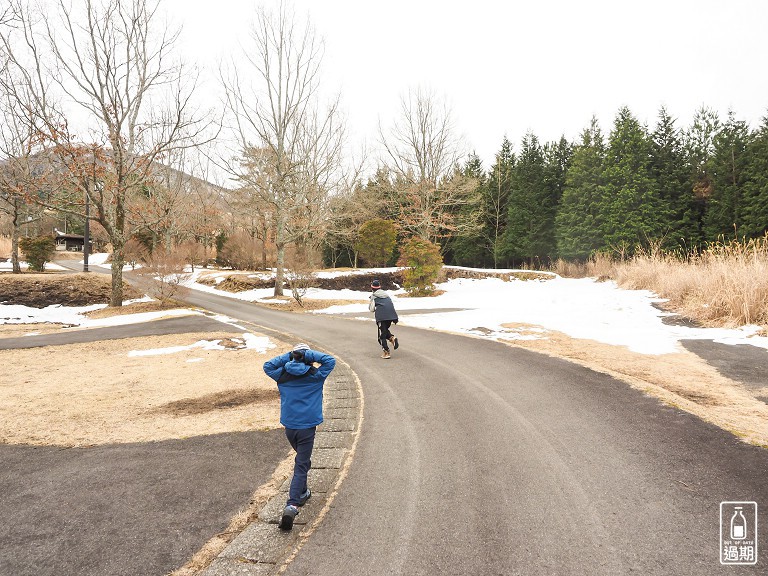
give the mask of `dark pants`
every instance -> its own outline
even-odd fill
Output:
[[[388,320],[383,321],[377,321],[378,335],[378,340],[383,349],[389,351],[388,343],[388,339],[393,336],[390,331],[390,327],[394,321]]]
[[[285,428],[285,434],[290,444],[296,452],[294,471],[293,477],[289,489],[289,496],[287,504],[297,506],[300,501],[300,496],[306,492],[307,488],[307,476],[311,466],[311,459],[316,431],[316,427],[305,429],[295,429]]]

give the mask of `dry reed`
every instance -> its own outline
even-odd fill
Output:
[[[708,326],[736,326],[748,324],[768,325],[768,235],[762,238],[740,241],[734,240],[714,243],[701,253],[684,255],[663,252],[658,250],[649,250],[623,262],[615,263],[613,277],[621,287],[632,289],[648,289],[669,300],[670,307]]]

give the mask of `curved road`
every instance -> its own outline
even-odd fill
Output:
[[[765,573],[765,554],[760,550],[758,566],[721,566],[719,562],[720,501],[757,501],[761,513],[768,502],[768,451],[743,444],[728,433],[648,397],[618,381],[573,364],[493,342],[397,326],[401,347],[388,362],[379,358],[374,323],[319,315],[283,313],[197,291],[186,299],[194,305],[294,335],[342,357],[361,378],[365,395],[365,411],[361,437],[350,472],[324,521],[288,567],[286,575],[486,574],[491,575],[684,575]],[[761,515],[759,533],[768,537],[768,526]]]

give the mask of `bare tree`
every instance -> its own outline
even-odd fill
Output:
[[[228,107],[232,115],[239,150],[234,161],[228,163],[227,169],[240,186],[254,196],[271,213],[276,253],[276,268],[275,297],[283,294],[286,247],[294,242],[311,240],[324,220],[325,199],[336,184],[335,180],[339,166],[343,128],[338,111],[338,98],[322,110],[318,104],[319,74],[322,57],[322,46],[309,25],[300,28],[282,3],[276,15],[259,8],[251,36],[252,45],[243,50],[242,61],[232,62],[229,71],[223,73]]]
[[[158,21],[158,2],[147,0],[83,0],[77,12],[63,0],[58,1],[58,19],[47,13],[32,15],[24,7],[21,0],[11,0],[21,23],[21,44],[9,33],[3,34],[2,42],[13,64],[24,73],[26,83],[33,95],[38,128],[52,146],[58,179],[53,187],[49,205],[83,216],[86,198],[91,208],[90,216],[104,227],[113,249],[111,306],[122,306],[122,273],[125,245],[133,232],[145,225],[142,199],[156,178],[156,166],[173,150],[192,145],[201,135],[204,126],[192,117],[190,98],[194,85],[180,63],[170,61],[177,34]],[[75,135],[63,112],[65,104],[86,113],[91,144]],[[52,84],[66,103],[55,106],[50,96]],[[39,50],[35,38],[45,39],[45,52]],[[22,48],[32,63],[31,69],[25,66]]]
[[[11,259],[13,273],[20,273],[19,250],[19,240],[22,234],[22,226],[28,227],[30,223],[39,220],[42,214],[42,209],[32,201],[33,193],[40,189],[45,167],[42,153],[43,149],[33,113],[34,97],[24,82],[24,76],[19,73],[4,42],[0,42],[0,212],[7,214],[11,222]],[[18,6],[11,5],[0,13],[0,29],[5,31],[16,30],[20,23]]]
[[[474,190],[474,183],[461,175],[457,168],[461,159],[464,155],[460,138],[456,135],[450,111],[445,105],[440,105],[434,95],[418,88],[401,99],[401,115],[394,123],[387,136],[380,127],[380,139],[386,153],[385,163],[393,177],[388,184],[390,200],[396,208],[396,217],[402,228],[412,234],[434,242],[460,227],[456,217],[458,210]]]

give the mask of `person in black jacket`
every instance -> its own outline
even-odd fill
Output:
[[[388,343],[392,344],[394,350],[398,349],[399,345],[398,339],[390,332],[390,328],[393,323],[397,324],[398,320],[398,316],[391,298],[389,294],[381,288],[381,284],[379,280],[373,280],[371,284],[371,288],[373,292],[370,297],[369,311],[374,312],[376,321],[378,334],[377,339],[383,350],[381,357],[386,360],[392,357],[389,348]]]

